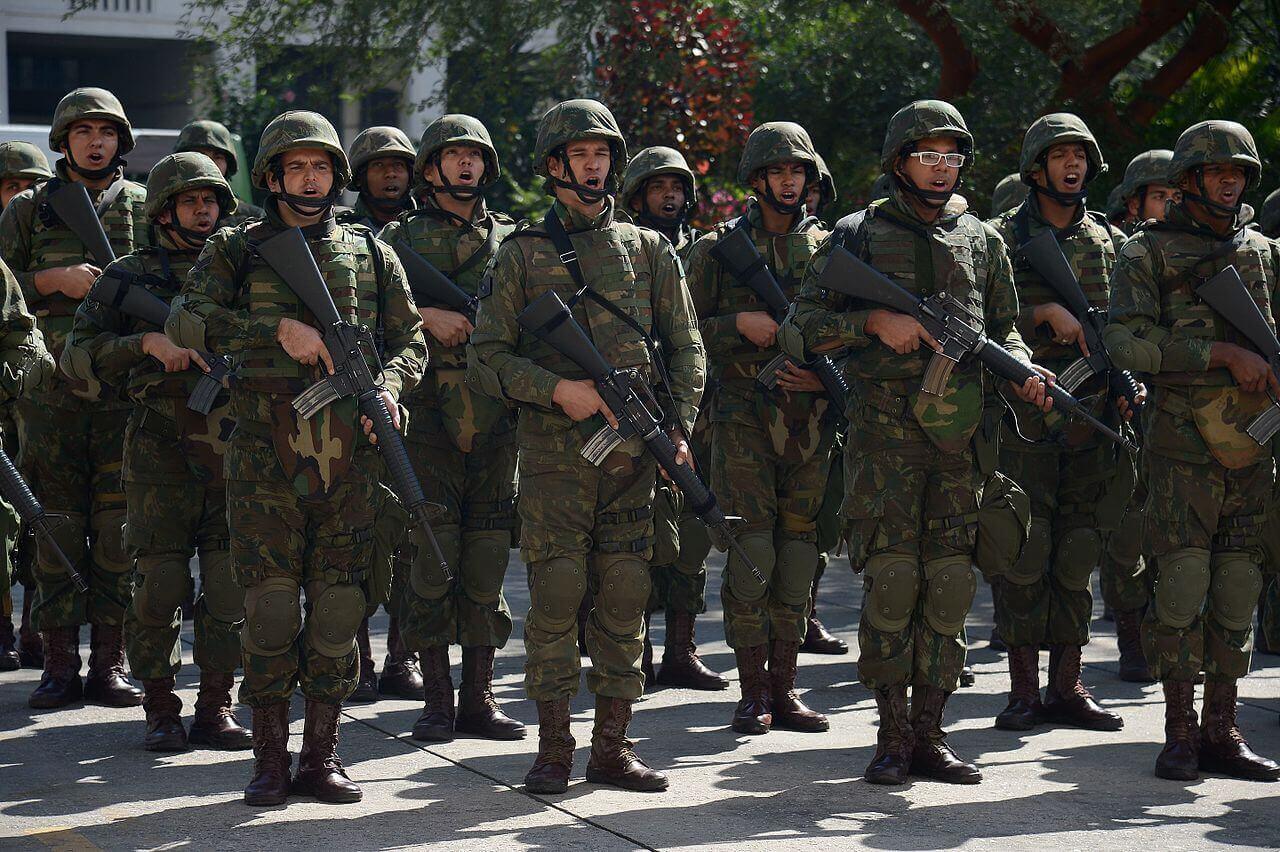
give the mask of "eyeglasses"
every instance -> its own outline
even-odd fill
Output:
[[[949,167],[960,168],[965,164],[966,155],[959,153],[942,153],[930,151],[923,151],[910,153],[909,156],[918,160],[924,166],[935,166],[943,162]]]

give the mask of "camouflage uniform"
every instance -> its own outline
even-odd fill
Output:
[[[998,217],[1002,214],[1013,210],[1025,201],[1031,189],[1022,180],[1020,172],[1015,172],[1007,175],[998,182],[992,194],[992,219]]]
[[[414,209],[416,205],[411,192],[413,175],[407,185],[403,198],[390,202],[372,197],[364,187],[365,171],[372,160],[387,157],[397,157],[404,160],[411,171],[414,167],[416,155],[412,142],[400,129],[390,126],[374,126],[361,131],[352,142],[349,153],[353,175],[348,190],[359,193],[354,208],[340,208],[337,213],[337,220],[343,224],[360,224],[377,231],[394,221],[404,211]]]
[[[1257,445],[1242,428],[1272,404],[1268,395],[1239,389],[1228,369],[1209,366],[1215,347],[1242,340],[1224,319],[1194,295],[1193,289],[1228,265],[1234,265],[1269,325],[1274,326],[1276,288],[1280,278],[1280,246],[1240,224],[1239,208],[1223,208],[1205,200],[1201,168],[1210,163],[1236,164],[1248,174],[1244,190],[1256,185],[1262,168],[1250,133],[1235,122],[1208,121],[1186,129],[1175,147],[1167,183],[1183,190],[1183,203],[1171,206],[1165,223],[1150,222],[1123,247],[1111,282],[1112,298],[1106,341],[1117,366],[1150,375],[1152,392],[1145,411],[1146,544],[1156,572],[1153,599],[1143,626],[1143,641],[1152,674],[1163,682],[1166,705],[1166,744],[1156,763],[1156,775],[1181,780],[1195,779],[1198,768],[1263,780],[1280,779],[1280,767],[1251,753],[1235,726],[1236,681],[1248,672],[1252,619],[1262,581],[1260,533],[1275,479],[1271,447]],[[1206,676],[1204,720],[1197,739],[1193,681],[1202,669]],[[1220,217],[1226,231],[1215,231],[1195,215]]]
[[[198,152],[202,149],[212,149],[220,152],[227,158],[227,168],[224,177],[229,180],[240,169],[234,143],[229,129],[220,123],[212,120],[194,120],[181,128],[173,153]],[[264,209],[246,200],[239,200],[235,207],[224,212],[219,220],[219,227],[233,227],[249,220],[262,218]]]
[[[1263,233],[1271,239],[1280,239],[1280,188],[1271,192],[1264,201],[1259,217],[1258,224]]]
[[[15,411],[21,442],[19,466],[48,511],[69,517],[57,530],[57,543],[90,584],[88,593],[79,593],[58,562],[42,547],[35,569],[37,584],[33,610],[34,626],[44,634],[46,673],[31,700],[40,707],[60,707],[80,696],[79,659],[75,649],[79,625],[89,622],[96,638],[90,663],[90,696],[114,705],[137,705],[142,695],[124,679],[122,626],[131,595],[131,565],[124,551],[121,532],[125,519],[125,498],[121,481],[122,450],[129,405],[97,385],[60,376],[53,384],[18,402]],[[42,295],[33,283],[37,272],[92,261],[84,244],[52,211],[46,199],[80,168],[64,158],[57,163],[58,177],[17,195],[0,218],[0,254],[16,275],[53,355],[59,357],[78,302],[59,292]],[[50,148],[63,146],[70,125],[78,119],[113,120],[120,130],[113,182],[105,189],[88,193],[95,204],[111,199],[98,215],[116,256],[128,255],[150,242],[144,211],[145,188],[122,177],[117,161],[134,146],[131,131],[118,100],[103,89],[78,89],[66,95],[57,107],[50,133]]]

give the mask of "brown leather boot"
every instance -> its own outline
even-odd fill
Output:
[[[641,667],[646,691],[657,683],[654,662],[654,650],[651,640],[650,626],[652,613],[646,612],[644,616],[644,641],[641,660]],[[669,620],[666,627],[669,636],[671,629]]]
[[[647,766],[635,753],[632,742],[625,736],[632,717],[632,700],[597,695],[589,762],[586,771],[586,781],[593,783],[606,784],[636,792],[656,792],[666,790],[669,784],[667,776]]]
[[[423,712],[413,726],[411,736],[417,740],[431,742],[448,742],[454,738],[455,715],[453,685],[450,674],[448,646],[433,646],[422,652],[421,657],[425,696]]]
[[[1119,731],[1125,723],[1120,716],[1101,707],[1080,680],[1081,672],[1081,646],[1054,644],[1050,650],[1049,675],[1041,717],[1047,721],[1098,731]]]
[[[1038,675],[1039,648],[1035,645],[1027,645],[1008,648],[1008,659],[1011,685],[1006,708],[999,713],[995,720],[995,728],[1003,730],[1025,731],[1033,729],[1040,720],[1043,708],[1040,697]]]
[[[0,616],[0,671],[12,671],[20,669],[22,665],[21,658],[16,645],[16,639],[12,619],[8,616]]]
[[[801,732],[824,732],[829,730],[829,722],[826,716],[807,707],[799,698],[795,691],[799,642],[786,642],[776,639],[772,642],[768,666],[771,687],[772,715],[772,727]]]
[[[800,652],[824,655],[846,655],[849,650],[847,643],[829,632],[818,618],[816,606],[819,580],[815,579],[811,588],[810,610],[806,624],[806,632],[803,642],[800,646]]]
[[[494,740],[519,740],[526,736],[525,726],[503,713],[492,692],[495,651],[494,647],[483,646],[470,648],[464,647],[462,653],[462,677],[458,695],[458,707],[454,727],[455,731]]]
[[[340,704],[331,704],[307,699],[305,706],[304,729],[298,768],[289,791],[297,795],[310,796],[327,803],[354,803],[362,800],[362,790],[349,779],[341,762],[336,753],[339,737]]]
[[[1200,742],[1194,699],[1194,686],[1193,682],[1165,680],[1162,684],[1165,701],[1165,744],[1156,761],[1155,776],[1172,780],[1193,781],[1199,778],[1197,753]]]
[[[188,737],[189,743],[222,750],[241,750],[253,748],[252,733],[241,726],[233,713],[231,691],[234,684],[234,674],[202,671],[195,707],[195,713]]]
[[[914,742],[909,773],[953,784],[978,784],[983,777],[975,765],[961,760],[946,742],[946,734],[941,727],[943,713],[949,694],[935,687],[917,685],[912,687],[912,722]]]
[[[879,717],[876,753],[864,772],[864,778],[871,783],[885,785],[896,785],[907,783],[914,745],[914,733],[908,716],[906,684],[878,688],[874,693]]]
[[[252,712],[252,732],[255,761],[253,777],[244,792],[244,803],[253,806],[271,806],[285,804],[290,791],[290,778],[289,771],[291,760],[288,750],[288,701],[282,701],[263,707],[253,707]]]
[[[1154,683],[1155,679],[1150,672],[1141,643],[1140,628],[1143,612],[1140,608],[1136,610],[1115,610],[1115,620],[1119,660],[1118,672],[1120,679],[1127,682],[1144,683]]]
[[[143,706],[145,713],[146,732],[143,743],[144,750],[159,752],[180,752],[188,749],[188,738],[181,721],[181,701],[174,692],[175,681],[173,677],[143,680],[144,692]]]
[[[1280,764],[1253,752],[1236,724],[1237,700],[1237,682],[1207,681],[1205,685],[1204,709],[1198,754],[1198,765],[1202,771],[1223,774],[1244,780],[1271,781],[1280,780]]]
[[[727,689],[730,681],[708,668],[698,657],[695,640],[695,614],[668,610],[666,614],[666,638],[663,660],[657,674],[657,682],[664,685],[704,691],[715,691]]]
[[[419,701],[425,700],[424,684],[416,655],[405,647],[401,637],[398,617],[392,616],[389,621],[388,638],[388,653],[385,659],[383,669],[377,683],[378,694]]]
[[[357,632],[356,640],[359,658],[359,671],[357,683],[355,689],[346,699],[347,703],[354,704],[363,704],[376,703],[378,696],[376,669],[372,654],[369,630],[369,621],[366,617],[362,622]]]
[[[731,726],[734,731],[751,735],[768,733],[773,723],[771,701],[771,685],[766,667],[768,659],[768,645],[760,645],[735,649],[742,698],[736,704]]]
[[[81,699],[83,694],[83,684],[79,674],[81,662],[78,652],[78,627],[64,627],[43,631],[41,635],[44,652],[44,670],[39,684],[28,699],[28,707],[35,709],[53,709],[63,707]]]
[[[575,740],[571,734],[570,719],[570,703],[568,698],[536,702],[539,721],[539,748],[533,765],[524,779],[525,788],[529,793],[544,794],[554,794],[566,792],[574,758]]]
[[[86,700],[106,706],[117,707],[139,706],[142,702],[142,691],[131,684],[126,675],[122,627],[118,625],[91,625],[91,650],[84,690],[84,696]]]
[[[18,633],[18,648],[23,667],[30,668],[44,668],[44,654],[41,634],[32,627],[31,613],[34,589],[24,586],[24,595],[22,615]]]

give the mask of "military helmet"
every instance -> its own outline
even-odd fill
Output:
[[[872,201],[889,197],[892,193],[893,183],[890,175],[882,173],[874,181],[869,191],[869,200]]]
[[[1264,234],[1273,239],[1280,238],[1280,188],[1271,192],[1264,201],[1258,218],[1259,225]]]
[[[890,119],[881,152],[881,171],[887,175],[893,174],[896,163],[904,148],[923,139],[938,137],[956,137],[961,152],[972,155],[973,138],[961,114],[953,105],[941,100],[919,100],[911,103],[897,111]]]
[[[31,143],[20,141],[0,142],[0,179],[11,177],[20,177],[41,180],[53,177],[48,161],[43,151]]]
[[[1081,143],[1085,149],[1088,168],[1085,178],[1085,184],[1107,171],[1107,166],[1097,141],[1083,120],[1074,114],[1062,112],[1045,115],[1034,121],[1026,131],[1021,152],[1019,173],[1023,182],[1030,185],[1032,181],[1031,174],[1038,166],[1043,167],[1043,160],[1049,148],[1057,144]]]
[[[1104,212],[1107,218],[1112,221],[1122,221],[1128,217],[1127,201],[1128,197],[1124,192],[1124,183],[1114,187],[1107,196]]]
[[[1153,149],[1138,154],[1131,160],[1126,168],[1120,187],[1122,198],[1126,200],[1136,195],[1139,191],[1152,184],[1166,184],[1169,176],[1169,166],[1174,153],[1167,149]]]
[[[1007,175],[998,182],[992,194],[991,213],[993,217],[1018,207],[1025,200],[1030,188],[1022,182],[1021,175],[1015,172]]]
[[[352,142],[349,157],[353,177],[348,189],[357,192],[361,190],[361,172],[372,160],[384,157],[398,157],[405,160],[410,169],[416,158],[416,153],[410,140],[400,129],[392,126],[374,126],[361,131]]]
[[[633,197],[643,189],[645,183],[649,178],[665,175],[677,175],[684,180],[687,206],[691,208],[696,202],[696,188],[694,175],[682,154],[674,148],[663,146],[653,146],[639,151],[628,163],[623,176],[620,197],[621,206],[628,207]]]
[[[1246,192],[1260,181],[1262,167],[1256,145],[1250,132],[1238,122],[1222,120],[1209,120],[1197,123],[1186,129],[1178,138],[1169,165],[1167,183],[1176,187],[1182,177],[1187,171],[1210,164],[1234,164],[1243,167],[1247,173]]]
[[[815,157],[818,174],[820,198],[819,206],[823,206],[836,200],[838,196],[833,177],[822,156],[815,151]]]
[[[203,187],[212,187],[216,192],[220,207],[220,217],[234,212],[237,202],[228,183],[215,163],[207,155],[197,152],[179,152],[164,157],[151,169],[146,182],[146,198],[144,213],[149,220],[155,220],[173,197],[182,192]]]
[[[110,120],[119,126],[119,142],[116,157],[122,157],[134,148],[135,144],[130,123],[118,98],[108,90],[95,87],[85,87],[72,90],[61,99],[55,108],[48,138],[50,150],[57,151],[65,143],[70,126],[77,121],[91,119]]]
[[[787,121],[776,121],[759,125],[751,131],[740,159],[737,174],[738,183],[748,186],[752,178],[759,170],[776,163],[791,161],[802,162],[812,170],[811,174],[816,178],[818,160],[816,151],[806,130],[799,124]]]
[[[290,150],[305,148],[316,148],[326,150],[334,158],[335,178],[333,193],[337,192],[351,181],[351,169],[337,132],[329,121],[318,113],[307,111],[287,111],[272,119],[263,130],[252,170],[252,184],[261,189],[268,189],[266,181],[267,172],[275,158]]]
[[[485,170],[479,184],[482,188],[496,181],[501,173],[499,159],[488,130],[480,120],[470,115],[455,113],[441,116],[431,122],[425,129],[420,140],[414,166],[414,184],[420,186],[425,183],[423,176],[434,154],[451,143],[472,145],[482,150],[485,160]]]
[[[550,177],[546,160],[571,141],[594,138],[606,140],[612,149],[611,174],[619,179],[628,159],[625,140],[613,115],[605,105],[593,99],[572,99],[553,106],[541,117],[537,132],[534,159],[535,172],[542,177]]]
[[[195,151],[204,147],[222,152],[226,157],[228,162],[226,177],[232,177],[238,170],[238,160],[232,134],[226,126],[216,121],[203,119],[190,122],[181,129],[174,149],[174,153]]]

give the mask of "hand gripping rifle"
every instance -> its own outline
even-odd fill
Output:
[[[709,252],[736,280],[752,289],[766,304],[775,321],[782,322],[790,307],[790,301],[757,249],[746,227],[736,226],[729,229]],[[821,355],[805,366],[814,370],[835,407],[842,413],[850,391],[842,373],[829,356]],[[760,370],[757,379],[764,386],[771,389],[777,385],[777,372],[785,369],[787,360],[795,360],[784,353],[772,360]]]
[[[841,246],[834,245],[818,282],[821,288],[886,307],[915,318],[940,345],[929,364],[922,383],[922,391],[932,395],[942,395],[953,368],[963,357],[976,356],[986,369],[998,377],[1022,386],[1029,377],[1040,375],[982,333],[982,320],[947,292],[938,293],[922,299],[909,292]],[[1089,414],[1075,397],[1056,383],[1047,385],[1046,392],[1054,401],[1055,406],[1084,420],[1094,429],[1132,452],[1138,451],[1136,444]]]
[[[619,430],[605,426],[618,437],[614,444],[633,436],[639,436],[662,469],[690,502],[695,513],[709,530],[719,550],[732,549],[747,566],[759,583],[765,584],[766,580],[733,535],[732,525],[742,519],[726,516],[714,496],[691,465],[676,463],[677,446],[662,428],[663,415],[649,385],[633,370],[617,370],[606,360],[557,294],[550,291],[533,300],[517,318],[520,325],[583,369],[594,382],[603,400],[619,421]],[[585,448],[582,456],[590,458]]]
[[[378,448],[384,459],[396,495],[421,528],[446,578],[451,580],[453,576],[429,522],[432,508],[413,469],[404,441],[381,395],[382,390],[366,359],[366,353],[377,359],[373,336],[369,329],[343,321],[300,229],[295,227],[283,231],[257,244],[256,250],[316,318],[322,331],[325,345],[334,364],[334,371],[295,398],[292,406],[303,418],[309,418],[338,398],[355,397],[361,413],[372,422]]]
[[[1280,377],[1280,343],[1234,266],[1229,266],[1195,289],[1195,293],[1251,343],[1267,362],[1273,373]],[[1272,395],[1273,405],[1248,424],[1244,431],[1260,445],[1265,447],[1280,428],[1280,402]]]
[[[421,304],[431,302],[446,304],[451,310],[464,314],[474,326],[479,305],[478,299],[466,293],[438,269],[418,253],[404,240],[398,240],[393,247],[403,266],[415,301]]]
[[[62,550],[53,537],[53,533],[62,520],[48,515],[16,468],[9,455],[0,448],[0,495],[13,506],[22,522],[44,540],[80,592],[88,592],[87,583]]]

